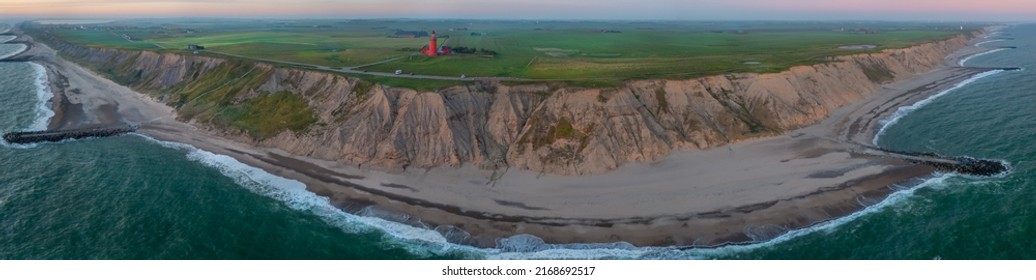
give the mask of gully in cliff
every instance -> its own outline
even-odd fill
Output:
[[[102,104],[115,97],[121,112],[141,112],[149,115],[125,119],[156,119],[175,109],[219,105],[196,95],[217,88],[228,97],[260,108],[254,116],[272,116],[263,112],[298,112],[297,118],[241,118],[238,122],[278,124],[283,120],[298,120],[297,126],[235,127],[217,121],[216,111],[192,115],[186,124],[168,118],[157,129],[145,128],[141,132],[158,140],[203,147],[275,174],[284,174],[349,213],[366,208],[418,219],[429,228],[443,229],[451,242],[494,248],[500,239],[524,233],[551,244],[624,242],[639,246],[708,246],[756,241],[774,236],[745,229],[764,224],[800,229],[862,209],[856,197],[885,198],[890,185],[929,175],[936,167],[899,156],[879,159],[880,155],[850,156],[847,150],[859,147],[827,140],[832,135],[842,139],[867,138],[886,115],[867,112],[888,112],[963,81],[980,70],[947,66],[946,57],[967,45],[968,36],[875,54],[845,56],[830,64],[796,67],[781,73],[722,75],[682,80],[633,80],[613,89],[552,87],[548,84],[509,84],[493,82],[457,86],[434,92],[398,88],[329,73],[245,61],[162,52],[90,48],[68,43],[38,31],[33,38],[47,42],[35,51],[70,79],[68,88],[89,88],[112,82],[94,73],[112,73],[124,87],[111,87],[106,91],[58,92]],[[57,56],[57,51],[96,71],[83,71]],[[167,101],[166,107],[140,102],[143,95]],[[225,77],[246,77],[228,84]],[[805,134],[784,133],[802,129]],[[954,167],[960,162],[941,161]]]

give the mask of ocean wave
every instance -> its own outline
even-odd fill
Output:
[[[49,79],[45,68],[41,65],[30,62],[30,64],[36,73],[36,77],[34,81],[34,85],[36,89],[36,100],[34,121],[24,130],[35,131],[46,130],[55,113],[51,108],[51,101],[54,96],[49,87]],[[0,139],[0,144],[13,148],[35,148],[39,143],[25,144],[15,144],[9,143],[4,140]]]
[[[376,217],[350,214],[333,206],[327,197],[322,197],[308,191],[304,183],[271,174],[261,169],[244,164],[229,156],[212,153],[186,144],[158,140],[141,134],[132,134],[164,147],[184,151],[187,159],[216,170],[250,192],[276,200],[293,210],[311,213],[323,221],[348,233],[362,233],[377,232],[385,236],[384,241],[391,245],[399,245],[410,253],[419,256],[429,256],[458,255],[468,258],[491,259],[691,259],[701,259],[696,255],[686,253],[675,247],[637,247],[625,242],[605,244],[548,244],[538,237],[524,234],[498,239],[498,248],[482,248],[448,242],[447,238],[433,229],[391,221]],[[37,147],[40,143],[23,145],[3,143],[10,147],[25,148]]]
[[[989,40],[977,43],[973,46],[981,46],[988,43],[999,42],[1004,41],[1008,41],[1005,39],[996,39],[992,40]]]
[[[9,52],[5,54],[0,54],[0,60],[5,59],[10,57],[21,53],[28,49],[28,46],[24,44],[15,44],[19,46],[18,47],[12,51]]]
[[[960,60],[958,64],[963,67],[964,66],[966,66],[965,63],[970,60],[977,57],[986,55],[998,52],[1005,50],[1007,50],[1007,48],[996,48],[998,49],[994,49],[980,53],[972,55]]]
[[[940,173],[912,187],[900,188],[876,204],[871,205],[849,215],[816,224],[805,228],[790,230],[767,241],[723,246],[714,248],[649,247],[635,247],[630,249],[614,248],[602,248],[578,249],[586,244],[558,245],[551,245],[557,247],[533,252],[500,252],[487,255],[489,259],[598,259],[602,258],[655,259],[696,259],[719,258],[770,247],[815,233],[830,233],[842,226],[866,216],[880,212],[887,208],[907,202],[919,189],[935,187],[944,185],[947,179],[960,175],[952,173]],[[533,243],[536,241],[525,241]]]
[[[814,233],[834,230],[840,226],[893,205],[904,202],[918,189],[939,184],[955,174],[940,174],[915,186],[895,192],[885,199],[850,215],[817,224],[806,228],[791,230],[765,242],[730,245],[714,248],[692,248],[675,246],[665,247],[638,247],[626,242],[590,244],[549,244],[535,236],[524,234],[498,239],[498,248],[481,248],[451,243],[443,236],[433,229],[394,222],[378,218],[350,214],[333,206],[328,199],[307,191],[304,183],[277,176],[240,162],[229,156],[216,154],[185,144],[157,140],[140,134],[134,134],[165,147],[186,151],[188,159],[215,169],[251,192],[277,200],[294,210],[312,213],[328,223],[350,233],[358,233],[376,231],[386,235],[386,242],[401,245],[412,253],[419,255],[432,254],[436,255],[455,254],[471,257],[489,259],[694,259],[717,258],[768,247]]]
[[[433,254],[437,255],[456,254],[473,257],[492,259],[630,259],[653,258],[695,258],[684,254],[674,248],[662,247],[636,247],[628,243],[622,242],[606,244],[545,244],[541,238],[529,235],[520,235],[499,239],[499,248],[481,248],[451,243],[441,234],[433,229],[394,222],[375,217],[356,215],[345,212],[333,206],[327,197],[322,197],[308,191],[303,183],[271,174],[261,169],[244,164],[229,156],[216,154],[185,144],[158,140],[141,134],[133,134],[165,147],[185,151],[188,159],[214,169],[251,192],[277,200],[294,210],[312,213],[328,223],[350,233],[362,233],[376,230],[391,238],[389,242],[400,243],[412,253],[420,255]]]
[[[934,100],[965,86],[979,80],[1006,71],[1004,70],[990,70],[992,71],[983,72],[956,84],[952,87],[935,94],[913,104],[898,108],[891,116],[880,122],[882,126],[875,135],[872,141],[873,145],[878,146],[879,139],[886,131],[890,127],[897,123],[903,117],[929,104]]]
[[[363,233],[377,230],[399,241],[403,241],[410,252],[417,255],[459,253],[466,254],[477,253],[479,249],[467,246],[450,243],[440,234],[432,229],[416,227],[372,217],[359,216],[347,213],[333,206],[328,198],[320,196],[308,191],[305,184],[298,181],[277,176],[255,167],[244,164],[229,156],[216,154],[185,144],[158,140],[139,134],[134,134],[165,147],[185,151],[188,159],[217,170],[237,184],[254,193],[277,200],[294,210],[312,213],[328,223],[350,233]]]
[[[952,173],[939,173],[933,177],[922,182],[914,186],[898,190],[892,193],[879,203],[869,206],[852,214],[817,224],[807,228],[792,230],[776,238],[765,242],[741,245],[734,245],[712,249],[695,249],[691,250],[699,253],[704,256],[714,256],[719,257],[733,254],[746,252],[768,247],[785,242],[811,234],[821,232],[831,233],[841,226],[866,216],[874,214],[892,206],[899,205],[907,203],[910,198],[914,197],[916,191],[921,189],[945,185],[946,180],[959,175]]]
[[[48,74],[43,66],[36,63],[30,63],[37,73],[35,82],[37,99],[36,114],[35,122],[28,128],[31,130],[38,131],[47,129],[51,119],[55,116],[55,112],[51,108],[51,101],[55,95],[50,91]]]
[[[328,199],[307,191],[304,183],[277,176],[240,162],[229,156],[216,154],[185,144],[162,141],[140,135],[144,138],[166,147],[187,151],[187,158],[217,170],[251,192],[278,200],[294,210],[308,212],[316,215],[326,222],[350,233],[377,231],[384,234],[388,243],[401,245],[412,253],[420,255],[433,254],[437,255],[454,254],[487,259],[693,259],[720,258],[770,247],[816,233],[832,232],[843,225],[899,204],[906,203],[919,189],[944,185],[947,179],[961,175],[950,173],[941,173],[911,187],[891,186],[895,191],[884,199],[849,215],[816,224],[805,228],[790,230],[782,229],[782,233],[766,241],[729,245],[713,248],[699,248],[675,246],[663,247],[638,247],[626,242],[591,244],[549,244],[540,238],[532,235],[523,234],[497,239],[497,248],[481,248],[451,243],[440,233],[430,228],[400,223],[379,218],[347,213],[333,206]],[[980,79],[999,73],[1004,70],[993,70],[978,74],[957,84],[953,87],[909,106],[902,107],[883,123],[879,136],[890,126],[907,114],[926,105],[936,98]],[[878,135],[873,141],[877,143]]]

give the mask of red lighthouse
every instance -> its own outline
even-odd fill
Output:
[[[451,49],[445,46],[439,47],[437,43],[437,35],[435,31],[432,31],[430,41],[429,39],[429,44],[425,46],[421,49],[421,53],[430,57],[435,57],[439,55],[445,55],[451,53]]]
[[[431,57],[435,57],[438,55],[437,36],[436,32],[432,31],[427,51],[425,54]]]

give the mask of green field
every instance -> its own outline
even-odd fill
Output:
[[[161,49],[160,47],[150,43],[138,41],[132,41],[122,37],[121,35],[108,30],[61,30],[57,33],[64,38],[67,42],[93,47],[112,47],[130,49]]]
[[[334,67],[352,67],[385,62],[360,68],[372,72],[393,72],[398,69],[408,73],[439,76],[502,77],[571,82],[592,85],[597,83],[608,84],[632,79],[655,78],[685,78],[733,72],[776,72],[798,65],[822,63],[835,56],[909,46],[947,38],[954,35],[975,30],[979,25],[961,27],[953,24],[868,22],[860,23],[838,22],[581,22],[545,21],[388,20],[133,20],[90,25],[47,25],[58,35],[68,41],[89,46],[160,50],[181,50],[188,44],[204,45],[207,50],[200,55],[230,55],[265,60]],[[429,38],[393,38],[395,30],[438,32],[441,44],[497,51],[495,56],[464,54],[432,58],[416,54]],[[377,80],[408,80],[395,83],[420,88],[423,84],[446,85],[457,82],[435,81],[416,81],[404,78],[377,77]],[[859,44],[876,45],[874,50],[843,50],[838,46]]]

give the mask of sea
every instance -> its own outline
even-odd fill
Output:
[[[502,248],[474,248],[450,243],[430,229],[344,213],[330,206],[327,200],[305,191],[302,182],[281,178],[223,156],[178,143],[163,142],[137,135],[26,145],[0,142],[0,259],[502,259],[1036,259],[1036,144],[1036,78],[1036,25],[1016,25],[990,35],[985,47],[1009,46],[1017,48],[971,56],[964,65],[979,67],[1020,67],[1018,71],[989,71],[917,104],[902,108],[886,121],[875,143],[885,148],[1004,160],[1013,170],[996,177],[972,177],[953,174],[936,174],[898,187],[888,199],[845,217],[793,231],[766,242],[712,248],[636,247],[626,244],[546,244],[532,235],[502,240]],[[52,115],[46,75],[41,66],[30,62],[0,62],[0,132],[44,129]],[[0,44],[0,57],[19,46]]]

